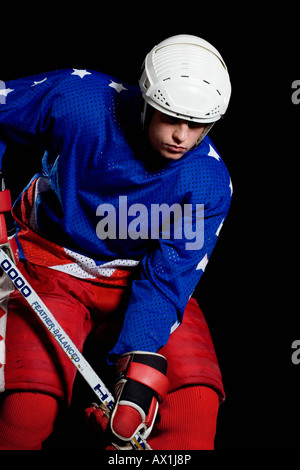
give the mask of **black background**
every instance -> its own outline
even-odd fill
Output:
[[[236,3],[222,8],[217,4],[202,5],[188,3],[130,4],[123,2],[101,4],[82,2],[62,10],[52,4],[43,5],[41,9],[30,7],[16,8],[1,6],[0,80],[7,80],[63,68],[93,69],[113,75],[120,81],[136,83],[145,54],[158,42],[173,34],[195,34],[208,40],[220,51],[228,66],[233,88],[232,99],[225,119],[214,127],[210,135],[226,163],[232,178],[234,192],[231,208],[210,261],[196,291],[196,295],[210,328],[222,372],[227,399],[220,409],[215,449],[225,450],[244,449],[297,449],[300,437],[299,422],[300,414],[300,367],[291,362],[291,343],[300,337],[298,288],[298,174],[299,170],[298,127],[300,108],[291,102],[291,83],[299,77],[297,12],[287,4],[279,10],[258,4]],[[39,166],[34,149],[11,148],[7,152],[3,165],[7,183],[15,196]]]

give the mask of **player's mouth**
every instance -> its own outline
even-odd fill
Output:
[[[186,152],[186,148],[184,147],[171,144],[165,144],[166,149],[170,152],[173,153],[178,154]]]

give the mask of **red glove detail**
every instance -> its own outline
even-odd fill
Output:
[[[155,391],[160,403],[162,403],[167,393],[169,385],[169,382],[166,376],[157,370],[144,364],[133,362],[129,366],[127,372],[127,379],[132,379],[147,386],[151,388]]]
[[[0,245],[6,253],[12,260],[16,265],[19,260],[19,252],[17,244],[14,236],[16,231],[13,218],[11,214],[11,207],[12,207],[10,191],[7,189],[0,190]],[[3,180],[0,175],[0,189],[3,184]]]
[[[109,416],[107,412],[103,409],[102,405],[98,406],[98,405],[93,403],[92,406],[85,410],[85,417],[86,421],[91,427],[91,428],[95,430],[100,437],[102,437],[106,430],[108,426],[109,420]]]
[[[0,191],[0,213],[2,213],[10,211],[12,206],[11,199],[11,195],[9,190],[7,189]]]
[[[93,402],[92,406],[85,410],[85,418],[87,423],[97,434],[101,438],[104,450],[120,450],[118,449],[127,450],[132,450],[130,443],[121,448],[111,443],[111,435],[107,431],[108,426],[109,422],[109,412],[102,403],[100,406],[94,403]]]
[[[159,354],[143,352],[133,352],[120,357],[117,366],[117,381],[115,387],[115,393],[117,401],[111,417],[110,425],[113,435],[119,440],[127,442],[131,440],[136,433],[140,432],[145,439],[151,432],[155,420],[159,404],[163,401],[168,389],[168,380],[165,375],[167,368],[167,363],[165,358]]]
[[[162,355],[154,353],[140,352],[134,352],[123,355],[119,359],[116,370],[116,383],[114,389],[116,400],[116,404],[110,419],[110,429],[108,428],[109,420],[109,411],[102,405],[91,404],[93,405],[85,411],[86,420],[91,427],[107,442],[106,450],[132,450],[131,440],[138,431],[146,439],[152,430],[155,420],[159,405],[163,400],[168,390],[168,380],[165,375],[167,370],[167,361]]]
[[[113,432],[119,436],[122,436],[123,440],[128,440],[135,434],[135,430],[138,429],[142,422],[141,415],[139,411],[127,405],[119,405],[115,417],[114,421]]]
[[[109,440],[107,435],[106,437],[106,431],[108,427],[109,421],[109,412],[104,405],[98,405],[93,402],[92,406],[85,410],[85,419],[87,423],[97,434],[103,441],[103,447],[106,450],[118,450],[111,445]]]

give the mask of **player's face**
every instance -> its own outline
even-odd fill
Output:
[[[203,132],[206,126],[205,124],[197,123],[181,119],[164,114],[157,110],[155,110],[149,127],[149,140],[153,149],[158,152],[164,157],[171,159],[179,159],[197,143]]]

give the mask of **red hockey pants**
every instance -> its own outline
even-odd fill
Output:
[[[5,378],[5,391],[0,398],[0,449],[40,449],[44,440],[51,434],[58,411],[57,399],[65,399],[70,403],[76,370],[52,337],[44,328],[18,292],[13,292],[8,303],[6,338],[6,362],[0,369]],[[156,425],[149,440],[150,445],[155,449],[190,449],[213,448],[219,402],[219,397],[223,399],[223,388],[221,378],[211,340],[203,315],[196,302],[192,298],[187,307],[183,324],[172,334],[169,342],[162,352],[168,360],[171,387],[166,399],[160,408]],[[77,346],[81,350],[88,334],[96,327],[101,345],[110,348],[116,340],[122,321],[122,301],[124,297],[124,289],[104,287],[96,283],[84,281],[46,268],[20,263],[20,268],[38,294],[56,317],[58,321]],[[184,346],[184,354],[176,355]]]

